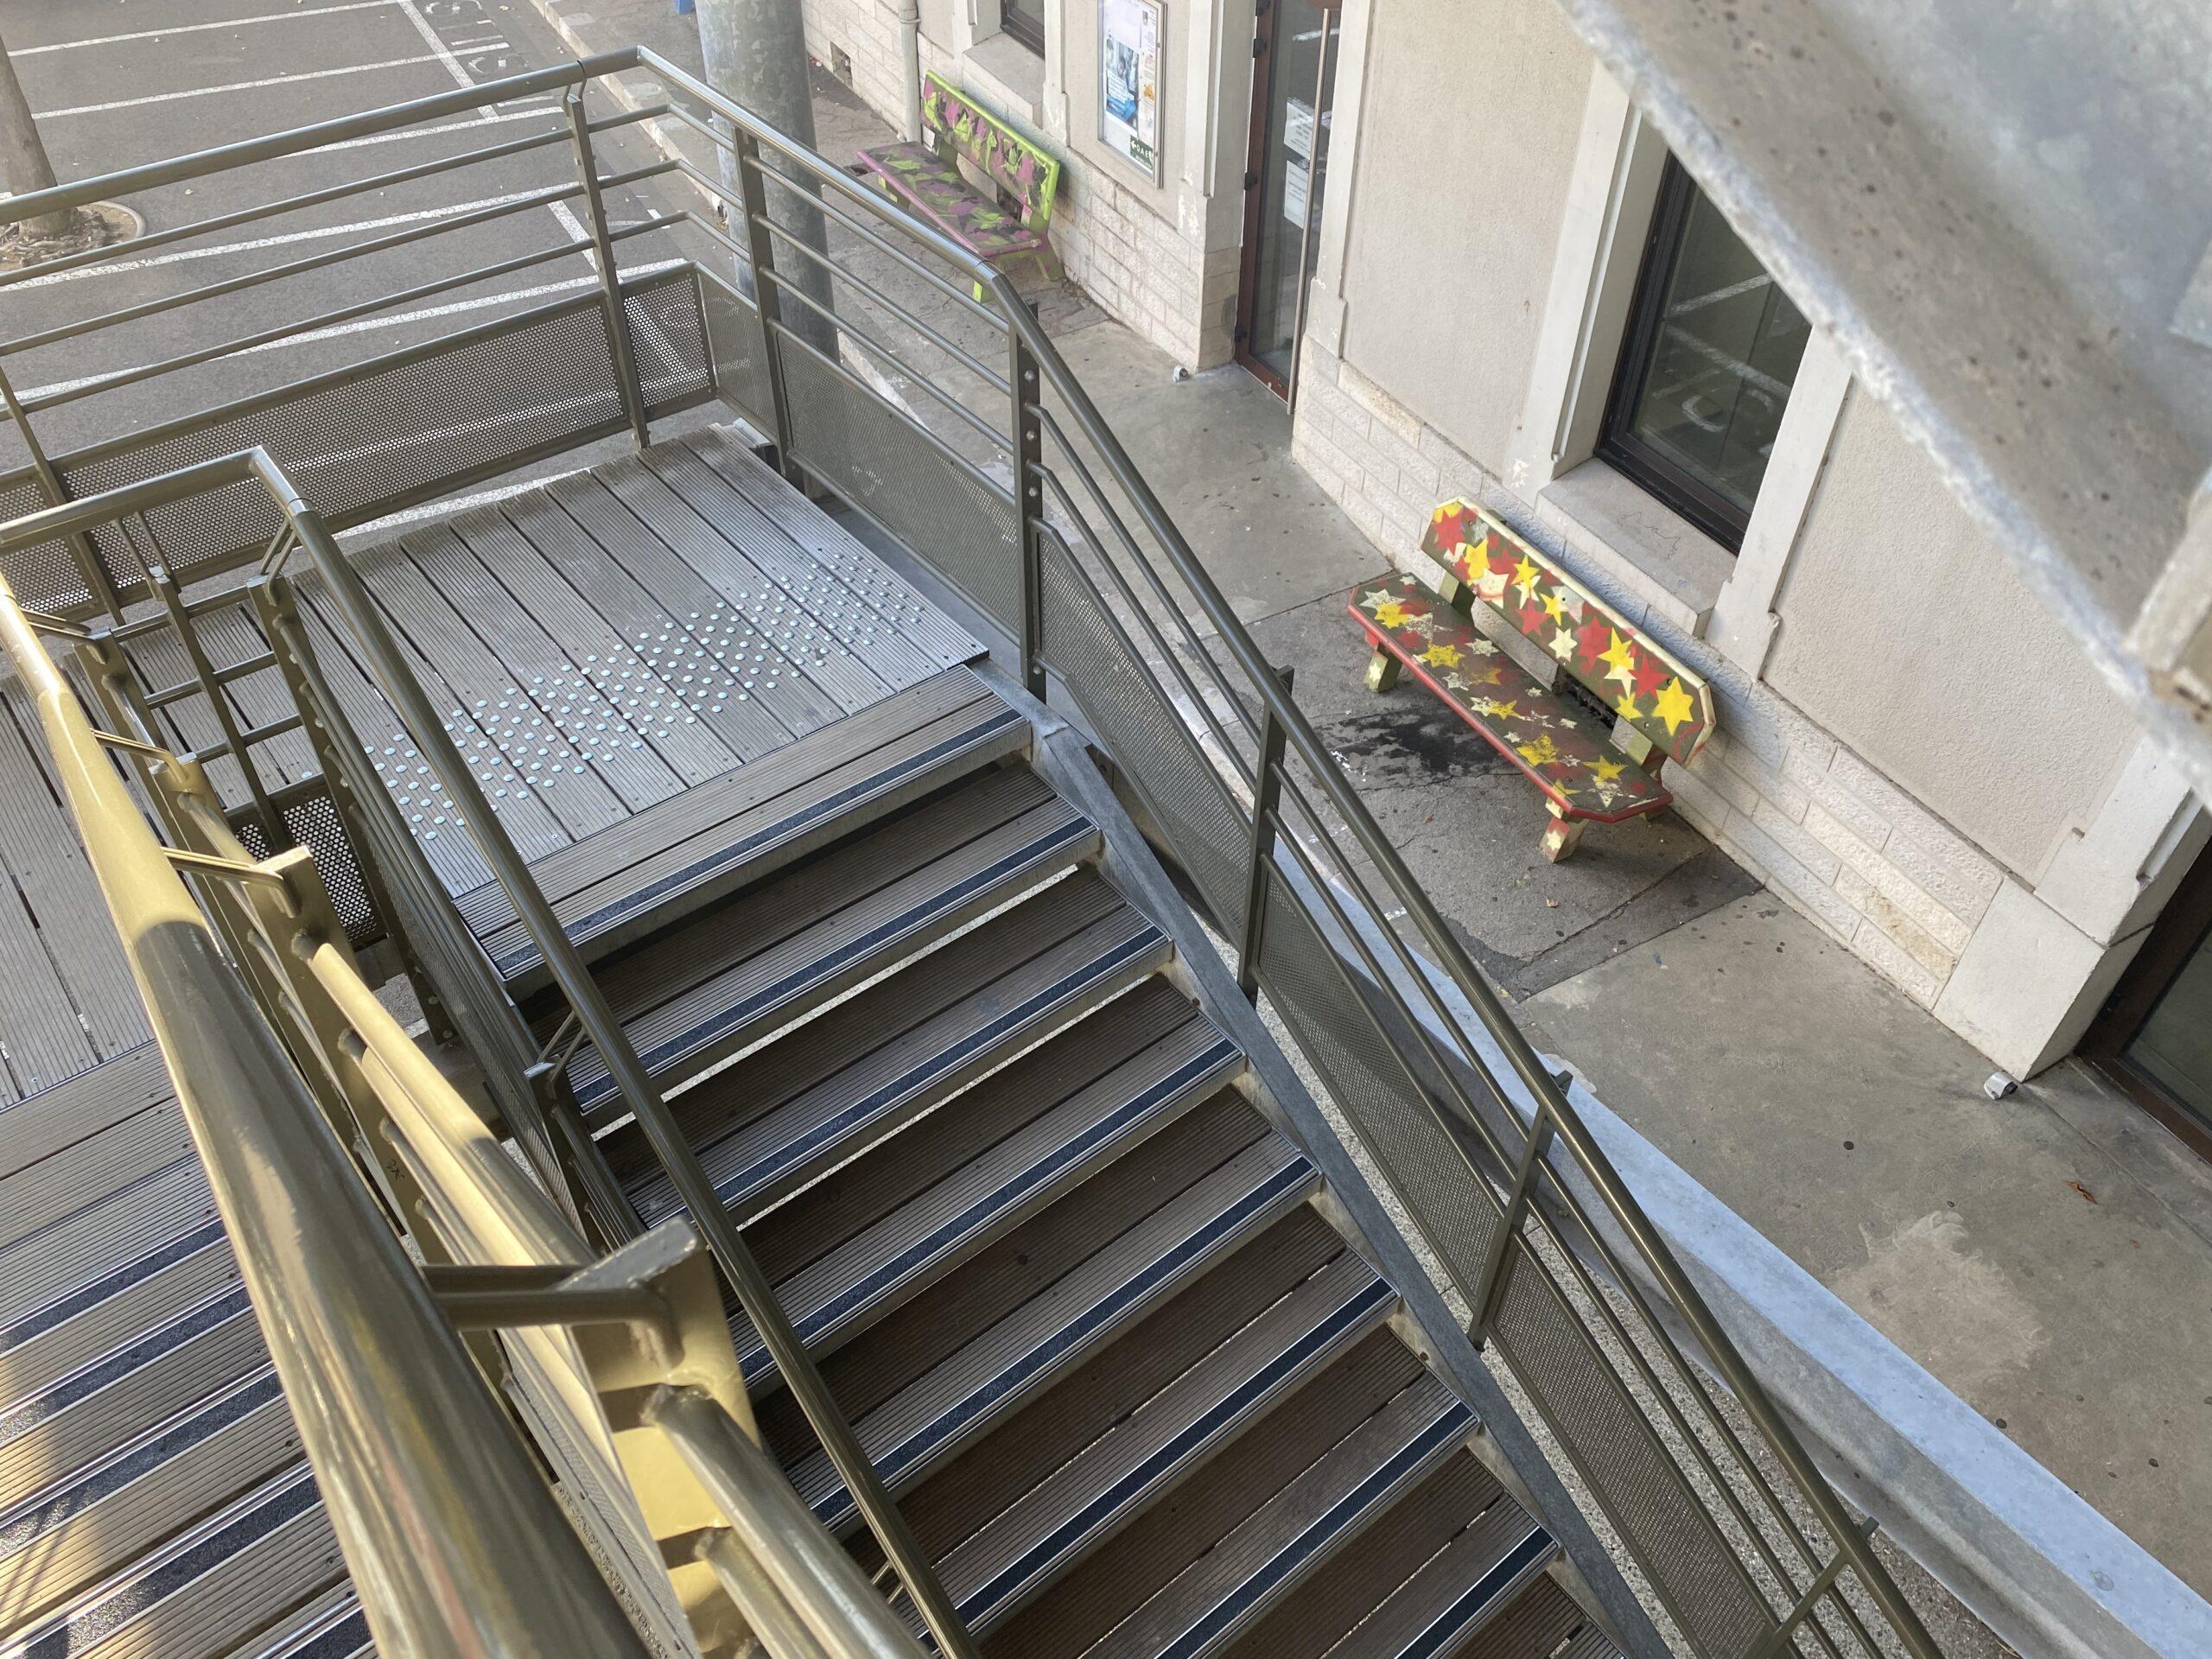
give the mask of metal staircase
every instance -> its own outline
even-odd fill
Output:
[[[0,1659],[415,1653],[1128,1656],[1935,1659],[1917,1617],[1548,1072],[1415,883],[1010,284],[670,66],[632,52],[115,175],[87,190],[154,191],[449,118],[490,97],[558,93],[579,176],[527,202],[590,197],[594,257],[594,289],[149,430],[54,454],[1,378],[29,464],[0,478],[0,626],[156,1040],[0,1110]],[[639,453],[378,546],[341,550],[334,531],[626,431]],[[839,230],[836,353],[779,321],[807,297],[769,193],[802,194]],[[735,185],[679,159],[602,176],[594,137],[663,118],[723,147]],[[623,273],[617,245],[674,226],[746,262],[743,288],[693,260]],[[613,231],[600,198],[664,176],[721,200],[734,219],[664,205]],[[712,397],[775,440],[766,459],[726,428],[652,442],[651,425]],[[671,104],[592,118],[585,89],[644,63]],[[809,492],[900,548],[944,609],[867,550]],[[870,283],[885,261],[935,286],[928,320]],[[189,306],[191,295],[41,334],[52,341]],[[539,136],[408,173],[538,153]],[[225,227],[290,212],[284,200],[223,213]],[[888,371],[948,416],[920,421]]]

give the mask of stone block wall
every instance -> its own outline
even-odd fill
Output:
[[[1436,570],[1418,543],[1433,505],[1456,494],[1478,502],[1499,515],[1713,685],[1717,733],[1691,766],[1669,766],[1666,779],[1682,817],[1807,917],[1923,1006],[1933,1010],[2005,880],[1999,866],[1768,687],[1609,579],[1601,563],[1578,551],[1572,532],[1539,512],[1379,386],[1309,337],[1306,342],[1292,453],[1394,565],[1432,581]]]
[[[1104,168],[1033,132],[1063,162],[1050,234],[1068,276],[1104,310],[1188,369],[1217,366],[1231,358],[1238,251],[1205,251],[1203,228],[1189,233]],[[874,0],[804,0],[808,48],[894,129],[903,118],[903,81],[896,9]],[[963,83],[957,56],[923,36],[922,65],[957,86]]]

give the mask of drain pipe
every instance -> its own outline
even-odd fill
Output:
[[[923,131],[921,86],[922,73],[920,57],[920,12],[918,0],[899,0],[898,16],[901,50],[904,101],[903,137],[909,143],[920,143]]]

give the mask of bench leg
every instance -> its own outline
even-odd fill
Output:
[[[1439,582],[1439,593],[1443,603],[1465,619],[1471,617],[1475,598],[1473,591],[1454,574],[1446,573]]]
[[[1564,818],[1558,805],[1547,803],[1554,819],[1542,836],[1541,849],[1547,861],[1557,863],[1570,856],[1579,844],[1587,820]]]
[[[1370,690],[1379,693],[1389,691],[1398,683],[1402,666],[1396,658],[1379,646],[1372,652],[1366,673],[1366,682]]]

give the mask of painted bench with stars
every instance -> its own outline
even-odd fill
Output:
[[[1663,809],[1673,798],[1659,776],[1665,761],[1688,761],[1713,730],[1710,688],[1492,515],[1455,499],[1433,511],[1421,547],[1444,568],[1437,591],[1410,575],[1389,574],[1353,588],[1347,607],[1374,648],[1367,676],[1370,690],[1387,691],[1408,671],[1541,791],[1551,818],[1541,849],[1554,862],[1572,854],[1587,822],[1616,823]],[[1471,620],[1475,604],[1487,605],[1509,626],[1534,642],[1613,712],[1611,723],[1529,674]]]

